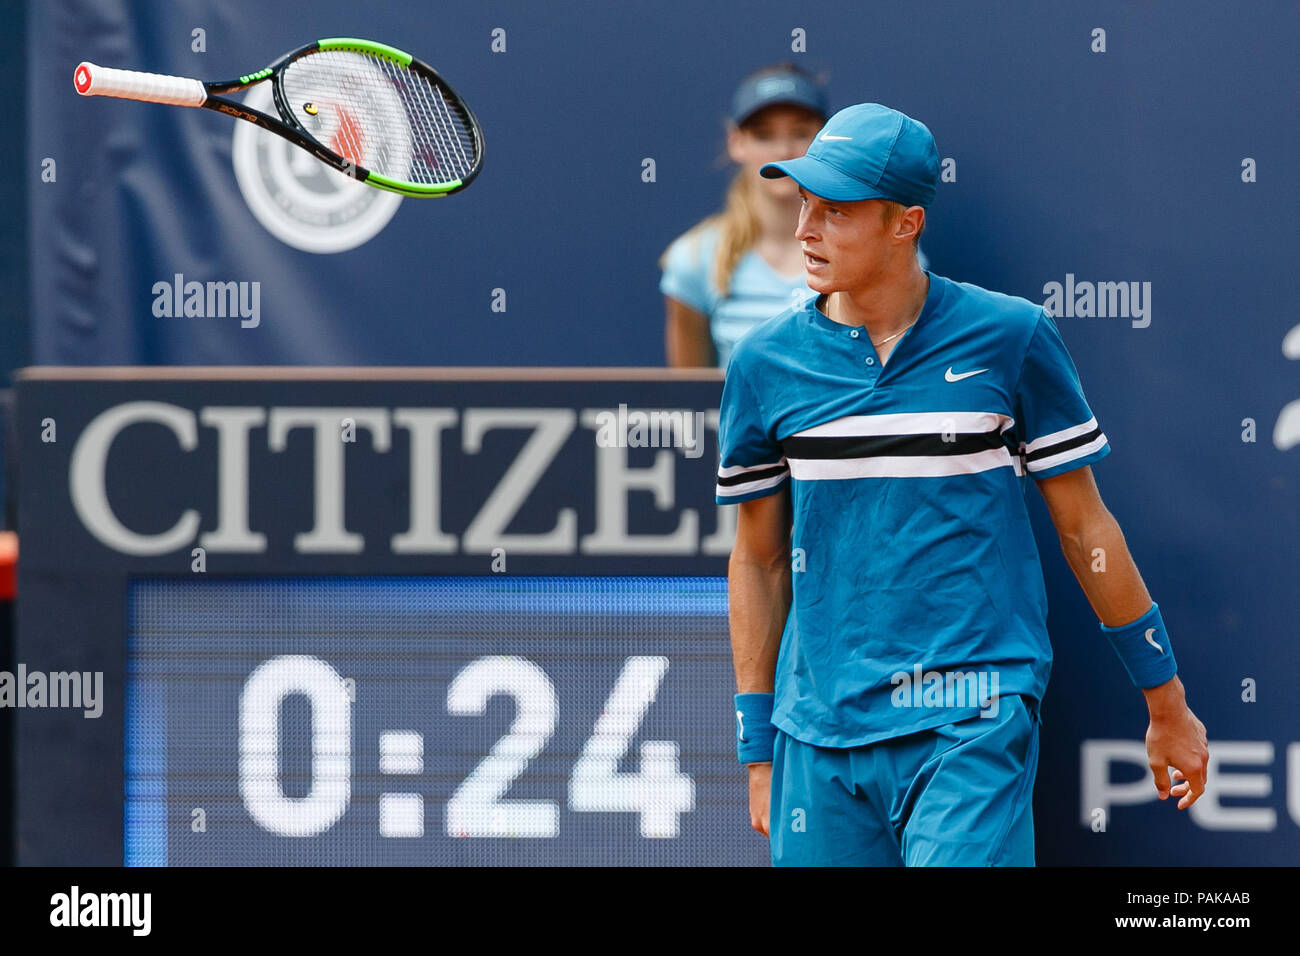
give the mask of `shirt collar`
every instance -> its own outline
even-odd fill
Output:
[[[837,333],[846,333],[854,328],[862,328],[846,325],[832,320],[821,311],[817,304],[824,294],[816,293],[805,302],[804,311],[815,325],[825,330]],[[934,311],[943,296],[945,280],[926,269],[926,274],[929,279],[929,289],[920,315],[914,325],[918,326]]]

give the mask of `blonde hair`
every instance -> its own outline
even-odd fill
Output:
[[[723,210],[707,217],[688,230],[682,238],[692,243],[691,250],[697,256],[703,232],[716,228],[719,234],[710,276],[724,299],[730,294],[731,281],[737,266],[742,258],[757,242],[760,232],[760,224],[753,197],[756,186],[751,173],[741,168],[733,177],[727,191]],[[667,251],[660,258],[661,269],[666,265]]]

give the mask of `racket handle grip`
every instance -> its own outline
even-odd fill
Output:
[[[74,85],[78,93],[84,96],[98,95],[179,106],[200,107],[207,100],[207,94],[202,82],[196,79],[103,67],[87,62],[81,62],[74,73]]]

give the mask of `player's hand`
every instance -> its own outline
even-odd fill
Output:
[[[770,836],[770,795],[772,763],[748,763],[749,804],[752,828],[766,836]]]
[[[1168,684],[1146,692],[1150,714],[1150,722],[1146,736],[1146,749],[1159,799],[1166,800],[1171,794],[1179,799],[1178,810],[1189,808],[1205,790],[1208,758],[1208,744],[1205,726],[1186,705],[1181,682],[1175,677]],[[1174,783],[1171,788],[1169,781],[1171,766]]]

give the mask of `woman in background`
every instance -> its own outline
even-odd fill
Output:
[[[789,63],[760,70],[746,78],[735,92],[726,139],[727,154],[739,167],[730,184],[724,210],[703,220],[673,242],[659,261],[663,270],[660,286],[667,308],[665,338],[668,365],[674,367],[725,365],[736,341],[753,326],[793,305],[795,294],[812,295],[806,285],[800,243],[793,239],[801,206],[796,184],[790,178],[764,179],[757,171],[766,163],[802,156],[828,117],[827,91],[804,71]]]

